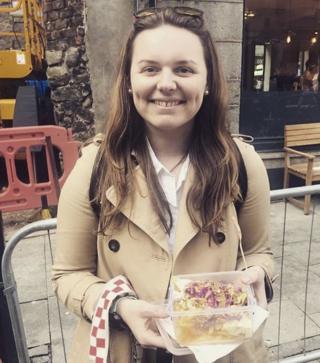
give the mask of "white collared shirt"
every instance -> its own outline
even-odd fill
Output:
[[[187,156],[181,166],[179,174],[177,178],[162,164],[156,156],[149,141],[147,141],[148,148],[150,153],[150,156],[161,186],[167,199],[172,216],[172,228],[168,237],[168,243],[169,249],[172,253],[174,246],[175,242],[176,228],[176,224],[178,216],[179,205],[181,198],[183,187],[184,182],[186,178],[190,161],[189,156]]]

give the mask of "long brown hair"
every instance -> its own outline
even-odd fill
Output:
[[[209,33],[204,27],[201,17],[180,14],[173,8],[168,7],[158,9],[146,17],[137,18],[121,55],[119,66],[111,100],[111,109],[106,125],[105,136],[98,153],[95,166],[96,200],[101,204],[100,225],[101,230],[104,234],[109,228],[117,228],[121,225],[122,217],[120,210],[124,201],[132,195],[135,188],[134,177],[134,169],[138,163],[145,175],[154,207],[165,231],[169,233],[172,226],[172,218],[167,200],[159,183],[147,148],[144,122],[134,106],[132,97],[128,92],[130,85],[130,73],[133,45],[135,38],[140,32],[167,24],[186,29],[197,35],[201,41],[203,47],[208,76],[207,82],[209,93],[204,99],[200,109],[195,118],[193,134],[189,150],[190,161],[194,169],[195,179],[187,197],[187,209],[193,223],[208,234],[210,239],[215,240],[215,234],[221,222],[224,207],[232,200],[239,198],[238,175],[238,151],[227,128],[226,116],[227,108],[227,95],[226,86],[213,42]],[[115,206],[108,201],[105,192],[110,185],[115,188],[117,202]],[[196,219],[195,211],[200,213],[200,221]]]

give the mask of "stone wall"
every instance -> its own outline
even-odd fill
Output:
[[[120,51],[123,46],[132,22],[132,15],[134,10],[133,5],[134,2],[130,0],[87,0],[87,36],[86,34],[91,83],[94,101],[95,123],[97,131],[102,131],[105,125],[109,107],[109,101],[115,73],[115,70],[119,60]]]
[[[51,92],[51,98],[54,105],[54,111],[57,124],[67,127],[71,127],[74,133],[78,139],[83,140],[93,135],[95,131],[92,94],[90,83],[90,78],[88,68],[88,59],[86,51],[85,38],[85,4],[84,0],[46,0],[44,7],[44,18],[47,36],[47,44],[46,59],[48,64],[47,75]]]

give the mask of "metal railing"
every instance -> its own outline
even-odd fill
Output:
[[[29,224],[18,231],[12,236],[7,244],[3,257],[2,264],[2,270],[5,292],[9,307],[9,312],[12,324],[20,363],[30,363],[27,346],[21,311],[17,294],[17,290],[13,271],[11,265],[11,260],[14,249],[20,241],[32,233],[45,230],[49,231],[56,228],[56,219],[50,219]],[[271,191],[271,201],[293,197],[303,196],[307,194],[320,194],[320,184],[311,186]],[[305,344],[303,354],[283,359],[279,359],[279,353],[276,361],[280,363],[299,363],[310,362],[320,358],[320,349],[306,353]],[[312,233],[315,211],[313,208],[311,231],[309,242],[308,252],[307,271],[305,287],[304,318],[304,342],[306,338],[307,303],[308,299],[309,270],[312,240]],[[280,346],[281,309],[283,280],[283,268],[286,224],[284,219],[283,230],[283,235],[281,260],[280,283],[279,311],[278,340],[278,346]],[[301,210],[301,216],[303,219],[303,213]],[[285,213],[287,204],[285,202]]]
[[[26,338],[21,311],[18,298],[16,284],[11,264],[12,256],[14,250],[18,243],[22,241],[26,237],[35,232],[47,230],[48,231],[56,228],[56,219],[50,219],[48,220],[40,221],[29,224],[20,229],[11,237],[7,244],[4,252],[1,266],[4,286],[4,292],[7,299],[10,317],[12,325],[19,363],[30,363]]]
[[[282,359],[279,358],[280,353],[281,317],[283,294],[283,285],[285,250],[285,240],[287,224],[287,203],[286,198],[295,197],[300,197],[308,195],[320,194],[320,185],[312,185],[303,187],[291,188],[271,191],[271,201],[281,200],[281,199],[285,201],[284,208],[284,216],[281,247],[281,260],[279,277],[280,281],[279,298],[278,323],[278,332],[277,357],[276,362],[281,363],[299,363],[310,362],[320,358],[320,349],[309,352],[306,351],[306,346],[307,316],[309,285],[310,262],[313,239],[314,222],[316,202],[313,203],[312,216],[311,215],[310,234],[308,244],[306,267],[306,272],[304,298],[304,304],[303,313],[304,317],[303,322],[303,352],[302,354]],[[301,209],[301,218],[304,218],[303,213]],[[320,334],[320,328],[319,330],[319,336]]]

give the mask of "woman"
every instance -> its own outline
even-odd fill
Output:
[[[301,78],[301,85],[302,83],[301,89],[304,91],[311,91],[316,93],[318,92],[319,84],[319,65],[314,62],[310,62],[312,61],[308,60],[305,65],[306,65],[306,69]]]
[[[189,8],[165,8],[156,10],[148,9],[136,14],[134,26],[122,54],[104,140],[87,146],[63,189],[59,203],[56,258],[53,272],[56,293],[69,309],[81,317],[74,340],[71,362],[88,362],[90,324],[108,284],[120,275],[125,276],[130,283],[135,298],[127,295],[112,302],[110,320],[122,320],[127,329],[111,326],[108,362],[128,363],[136,360],[134,340],[146,347],[164,347],[164,342],[150,324],[153,317],[166,317],[166,312],[151,302],[165,300],[171,274],[241,270],[246,268],[238,248],[241,240],[248,268],[245,273],[247,283],[252,283],[260,306],[266,306],[265,281],[269,281],[272,274],[272,256],[268,240],[269,191],[266,172],[262,162],[251,147],[239,141],[235,144],[226,127],[227,98],[225,85],[215,49],[209,34],[203,27],[202,11]],[[267,362],[260,332],[220,362]],[[247,173],[247,194],[238,214],[233,203],[241,198],[238,183],[239,147]],[[172,361],[163,351],[147,350],[143,351],[145,363]],[[174,362],[195,362],[193,356],[174,357]],[[89,189],[95,196],[93,202],[89,200]]]

